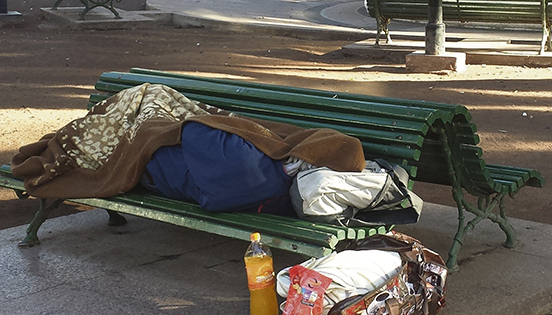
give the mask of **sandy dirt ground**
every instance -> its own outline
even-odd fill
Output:
[[[88,97],[94,90],[93,86],[102,72],[114,70],[123,71],[136,67],[295,86],[464,105],[468,107],[478,128],[485,159],[489,163],[526,167],[538,170],[548,179],[552,178],[552,107],[551,102],[552,68],[532,68],[515,66],[469,65],[466,71],[461,73],[415,74],[406,72],[404,65],[374,59],[346,56],[340,48],[363,38],[349,38],[341,41],[311,40],[255,34],[238,34],[198,28],[178,28],[163,26],[147,29],[96,31],[76,31],[53,24],[41,16],[39,7],[51,7],[53,0],[9,1],[8,8],[23,13],[16,25],[4,24],[0,30],[0,163],[7,164],[20,146],[38,140],[43,134],[54,131],[73,119],[84,115]],[[552,184],[543,189],[525,188],[508,203],[509,216],[552,224]],[[0,189],[0,228],[29,223],[34,214],[37,202],[19,201],[11,190]],[[425,201],[454,206],[449,187],[416,183],[415,190]],[[128,10],[143,10],[144,2],[123,3],[119,5]],[[79,210],[67,205],[54,213],[61,215]]]

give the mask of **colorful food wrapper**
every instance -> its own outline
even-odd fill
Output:
[[[332,279],[321,274],[311,269],[306,268],[300,265],[296,265],[289,270],[290,278],[290,285],[283,315],[317,315],[322,314],[323,309],[324,293],[332,281]]]

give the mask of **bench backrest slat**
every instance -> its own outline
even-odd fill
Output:
[[[315,108],[319,110],[334,112],[367,115],[374,117],[394,118],[409,121],[432,121],[435,111],[424,108],[393,105],[382,103],[373,103],[364,101],[363,103],[370,106],[360,106],[358,101],[349,99],[331,98],[314,95],[303,95],[282,91],[276,91],[232,85],[204,82],[199,82],[194,80],[173,78],[162,78],[155,76],[132,74],[120,74],[116,73],[111,75],[115,77],[116,82],[120,84],[130,83],[132,86],[134,82],[140,81],[167,85],[181,92],[185,95],[202,95],[215,97],[219,96],[226,99],[234,99],[240,101],[249,101],[257,103],[266,103],[285,106],[311,109]],[[102,75],[101,80],[110,83],[110,75]]]
[[[372,103],[390,104],[396,106],[418,107],[435,109],[445,111],[447,116],[442,116],[440,119],[447,121],[447,119],[454,119],[459,122],[467,122],[471,120],[471,116],[466,107],[457,105],[416,100],[409,100],[360,94],[320,90],[298,87],[284,86],[253,82],[243,81],[235,82],[237,80],[203,77],[174,73],[170,73],[162,71],[139,68],[132,68],[129,73],[141,74],[145,74],[154,76],[189,79],[199,81],[219,83],[249,87],[300,94],[301,95],[311,95],[322,96],[328,98],[332,98],[356,100]],[[453,117],[449,117],[450,113]]]

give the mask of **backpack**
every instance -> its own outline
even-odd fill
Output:
[[[378,159],[371,161],[366,161],[366,168],[361,172],[338,172],[325,167],[318,167],[300,171],[294,179],[289,192],[293,207],[299,217],[308,220],[328,223],[351,227],[360,226],[375,226],[414,223],[418,221],[423,205],[423,200],[407,188],[409,177],[406,171],[398,165],[390,163],[382,159]]]

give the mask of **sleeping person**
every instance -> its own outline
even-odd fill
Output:
[[[168,198],[187,201],[194,200],[206,211],[244,211],[270,213],[282,215],[295,215],[291,205],[288,192],[293,178],[285,172],[282,160],[274,160],[259,150],[251,143],[236,135],[195,122],[189,122],[184,125],[180,144],[161,147],[155,152],[146,166],[146,171],[140,183],[150,190]]]

